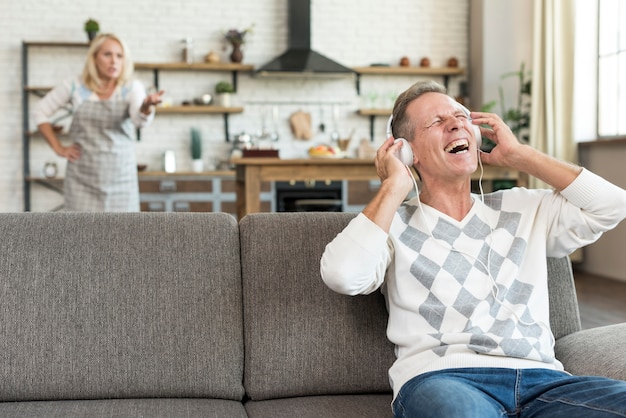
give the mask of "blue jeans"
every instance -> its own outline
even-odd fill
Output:
[[[412,379],[402,386],[393,404],[394,417],[435,417],[440,418],[467,417],[485,418],[494,417],[546,417],[553,418],[626,417],[626,382],[599,377],[587,376],[572,376],[563,372],[541,369],[460,368],[426,373]]]

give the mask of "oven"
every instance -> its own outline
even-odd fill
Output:
[[[279,212],[305,212],[310,211],[339,212],[343,211],[342,198],[342,181],[318,181],[313,180],[309,181],[275,181],[276,209]]]

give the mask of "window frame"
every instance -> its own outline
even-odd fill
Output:
[[[597,29],[597,78],[596,82],[597,94],[596,127],[596,135],[599,140],[622,139],[626,137],[626,118],[619,115],[626,115],[626,76],[619,76],[626,73],[626,30],[621,28],[626,24],[626,2],[618,0],[598,0]],[[612,13],[606,13],[607,7],[611,7]],[[609,35],[615,38],[607,37]]]

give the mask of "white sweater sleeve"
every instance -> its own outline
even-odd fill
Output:
[[[365,294],[370,294],[383,284],[386,270],[391,260],[393,249],[388,245],[387,234],[374,223],[364,215],[360,213],[327,245],[321,259],[320,270],[322,278],[328,287],[339,293],[350,295]]]
[[[155,112],[153,108],[150,113],[151,114],[146,115],[140,111],[140,108],[147,95],[145,89],[139,80],[132,80],[131,88],[128,94],[127,99],[129,103],[129,113],[134,125],[138,128],[141,128],[149,125],[154,118]]]
[[[584,168],[577,178],[566,188],[559,193],[565,200],[554,218],[549,234],[548,247],[548,255],[558,257],[570,254],[576,249],[596,241],[603,233],[613,228],[626,217],[626,191]]]
[[[55,87],[40,100],[36,104],[33,108],[31,114],[32,119],[36,126],[40,125],[47,122],[50,123],[52,122],[51,118],[61,107],[66,105],[71,101],[72,95],[72,80],[68,79]]]

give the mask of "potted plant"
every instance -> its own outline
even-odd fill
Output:
[[[500,114],[503,120],[511,129],[520,142],[528,144],[529,140],[530,114],[532,84],[531,73],[525,70],[525,64],[523,61],[520,66],[520,70],[504,74],[500,77],[502,81],[508,78],[516,78],[518,83],[515,106],[507,109],[505,104],[504,89],[502,84],[499,85],[498,90],[499,96]],[[494,112],[494,108],[498,105],[498,101],[494,100],[483,105],[480,109],[481,112]],[[481,149],[489,152],[495,146],[494,142],[483,136],[483,145]]]
[[[191,128],[191,147],[192,167],[192,171],[197,172],[202,172],[204,167],[203,168],[202,151],[202,142],[200,132],[197,128]]]
[[[84,27],[84,29],[87,34],[90,41],[93,40],[99,31],[100,30],[98,21],[95,20],[91,18],[90,18],[85,22]]]
[[[511,77],[517,79],[518,86],[517,91],[517,99],[515,107],[509,109],[505,109],[504,91],[502,85],[499,86],[499,92],[501,111],[503,119],[510,127],[512,131],[519,140],[524,143],[529,143],[530,114],[532,87],[531,73],[525,70],[525,63],[521,62],[519,70],[502,75],[501,78],[503,80]]]
[[[226,107],[230,107],[230,95],[235,91],[233,86],[230,82],[222,81],[217,83],[215,87],[215,91],[218,96],[219,100],[221,106]]]

